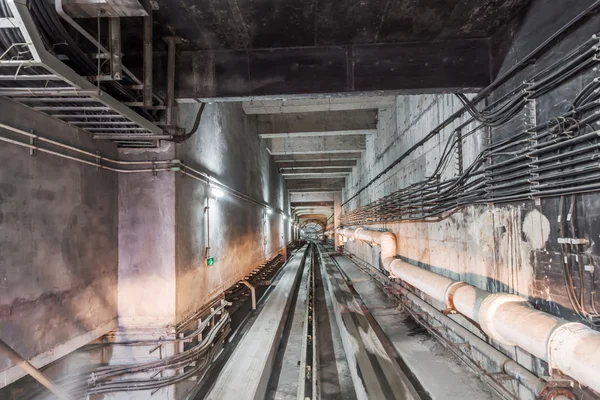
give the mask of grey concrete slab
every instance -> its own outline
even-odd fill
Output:
[[[477,400],[497,400],[501,398],[477,377],[475,373],[427,333],[421,326],[414,322],[404,313],[398,309],[394,301],[383,292],[376,282],[345,257],[335,257],[341,268],[354,283],[354,287],[373,316],[392,343],[397,352],[432,400],[462,399]]]
[[[365,135],[345,135],[343,136],[334,136],[287,138],[277,138],[269,139],[268,147],[271,154],[274,155],[299,154],[319,154],[336,153],[359,152],[366,149],[366,142]]]
[[[297,252],[288,262],[270,296],[267,300],[261,312],[243,338],[227,363],[219,375],[211,391],[206,398],[212,400],[227,400],[232,399],[239,400],[264,399],[267,390],[267,386],[272,370],[273,365],[283,332],[283,328],[291,305],[293,289],[300,276],[302,256],[302,252]]]
[[[244,110],[247,114],[264,114],[287,113],[309,112],[330,111],[355,110],[372,109],[393,107],[395,104],[395,96],[349,96],[347,97],[338,97],[316,98],[302,99],[280,100],[255,100],[242,103]]]
[[[326,252],[321,247],[322,272],[328,283],[328,287],[332,300],[336,321],[338,325],[356,391],[357,399],[373,398],[378,399],[419,399],[418,395],[412,384],[402,371],[393,356],[386,350],[386,346],[369,320],[340,272]]]
[[[371,134],[376,132],[377,122],[377,110],[357,110],[353,111],[333,111],[302,113],[270,114],[257,115],[259,137],[264,138],[291,137],[331,136],[344,135]]]

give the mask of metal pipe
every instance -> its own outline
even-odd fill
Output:
[[[174,119],[175,91],[175,75],[176,53],[176,45],[180,39],[174,36],[164,37],[168,47],[167,72],[167,87],[166,110],[166,124],[169,128],[173,125]]]
[[[256,310],[256,298],[255,287],[245,280],[243,280],[240,282],[249,288],[251,292],[252,310]]]
[[[88,156],[95,161],[90,161],[85,159],[64,154],[51,150],[45,149],[35,145],[0,136],[0,141],[31,149],[99,168],[121,173],[160,172],[179,172],[194,179],[202,182],[215,184],[221,189],[234,196],[257,205],[264,208],[273,208],[266,203],[254,199],[249,196],[230,187],[221,182],[217,179],[201,171],[195,169],[183,163],[177,159],[164,160],[134,161],[123,161],[102,156],[73,146],[67,145],[51,139],[4,124],[0,123],[0,129],[4,129],[27,137],[36,141],[45,142],[64,149]],[[140,165],[153,166],[153,168],[135,169],[120,169],[107,166],[102,163],[105,162],[120,165],[126,165],[135,166]],[[167,167],[156,168],[155,165],[162,165]],[[282,210],[276,210],[275,211],[282,212]]]
[[[143,28],[144,47],[143,48],[143,102],[145,107],[149,107],[152,106],[153,96],[153,62],[152,58],[153,46],[152,42],[153,14],[152,6],[150,0],[145,0],[144,5],[148,16],[144,17]]]
[[[546,387],[546,383],[534,374],[520,365],[462,326],[414,294],[409,290],[405,288],[400,288],[401,293],[418,307],[462,339],[468,342],[470,346],[483,355],[503,370],[503,372],[512,377],[537,396],[541,394]]]
[[[4,354],[41,384],[45,387],[57,397],[62,400],[71,400],[70,396],[50,380],[39,370],[30,363],[2,340],[0,338],[0,351]]]
[[[503,293],[491,293],[460,281],[456,281],[397,259],[387,266],[384,260],[384,268],[390,273],[390,277],[400,279],[433,298],[444,303],[449,307],[480,325],[482,330],[491,338],[505,345],[517,346],[549,363],[550,368],[557,369],[594,390],[600,392],[600,379],[596,379],[600,371],[600,333],[580,323],[574,323],[535,309],[527,300],[519,296]],[[377,236],[362,228],[354,229],[338,229],[338,234],[346,236],[353,233],[354,237],[365,238]],[[394,234],[389,233],[395,240],[382,242],[388,248],[380,250],[382,254],[396,254],[396,243]],[[380,235],[384,232],[376,232]]]

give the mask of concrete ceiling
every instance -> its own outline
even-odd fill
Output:
[[[323,192],[341,191],[345,184],[345,180],[351,173],[366,145],[367,137],[377,132],[378,108],[395,106],[395,96],[356,96],[341,99],[336,97],[308,99],[292,101],[254,101],[244,103],[243,107],[247,114],[256,115],[259,136],[266,141],[267,148],[278,164],[280,173],[287,179],[288,190],[292,193]]]
[[[402,93],[469,92],[488,85],[504,55],[503,44],[510,41],[514,20],[518,22],[530,0],[285,0],[244,0],[226,1],[204,0],[154,0],[158,8],[154,13],[154,43],[157,50],[154,67],[158,72],[166,69],[162,37],[175,35],[183,40],[178,49],[176,81],[176,97],[180,99],[198,99],[202,101],[231,101],[272,100],[287,96],[291,100],[315,94]],[[164,74],[159,74],[157,84],[164,85]],[[313,112],[306,107],[299,107],[295,112]],[[255,107],[252,111],[247,107],[248,112],[266,113]],[[338,110],[337,104],[331,104],[330,111]]]
[[[387,43],[424,42],[459,38],[464,39],[475,39],[490,36],[519,13],[528,0],[373,0],[366,1],[350,0],[324,0],[316,1],[294,0],[247,0],[225,1],[203,0],[155,0],[158,9],[155,14],[157,32],[154,37],[175,35],[185,39],[184,48],[198,50],[265,49]]]

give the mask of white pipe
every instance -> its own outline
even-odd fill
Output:
[[[600,333],[580,323],[573,323],[560,318],[535,309],[527,300],[515,295],[503,293],[491,293],[477,288],[464,282],[457,281],[426,270],[395,258],[396,254],[396,244],[395,235],[387,232],[368,231],[362,228],[352,229],[344,228],[336,231],[340,235],[366,241],[381,246],[382,264],[389,273],[391,278],[398,278],[431,297],[446,304],[449,309],[453,309],[480,325],[482,330],[491,338],[505,345],[517,346],[550,364],[550,368],[554,368],[596,391],[600,393]]]
[[[40,142],[47,143],[57,147],[87,156],[93,159],[92,161],[43,148],[36,144],[25,143],[12,139],[0,136],[0,141],[37,151],[102,169],[120,173],[175,172],[180,172],[185,175],[206,183],[213,183],[217,185],[226,192],[243,200],[251,202],[264,208],[271,208],[268,204],[254,199],[226,185],[215,178],[201,171],[199,171],[183,163],[177,159],[164,160],[134,161],[124,161],[103,156],[41,136],[23,130],[6,124],[0,123],[0,129],[4,129]],[[128,165],[132,166],[147,165],[152,165],[154,168],[136,168],[128,169],[116,168],[105,165],[106,163],[120,165]],[[166,165],[168,167],[156,168],[155,165]],[[184,171],[186,170],[191,171],[191,173]]]

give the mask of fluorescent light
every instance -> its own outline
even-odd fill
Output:
[[[211,193],[217,198],[223,197],[225,193],[221,190],[217,188],[213,187],[211,189]]]

